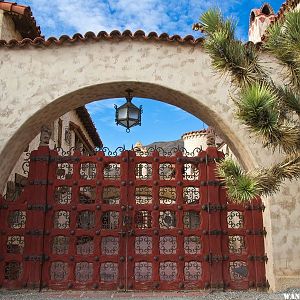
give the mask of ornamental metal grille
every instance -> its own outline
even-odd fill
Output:
[[[262,218],[262,207],[259,198],[245,206],[234,204],[227,201],[225,190],[215,176],[216,161],[224,156],[213,147],[205,151],[198,151],[194,157],[179,151],[164,155],[154,150],[139,156],[133,151],[123,151],[113,156],[100,151],[93,156],[84,156],[79,151],[61,154],[46,147],[42,147],[31,153],[29,166],[28,183],[21,195],[10,197],[0,197],[1,239],[0,258],[0,285],[5,288],[37,288],[48,287],[54,289],[144,290],[182,290],[216,288],[245,289],[266,286],[265,272],[264,233]]]

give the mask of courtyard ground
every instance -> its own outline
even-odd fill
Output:
[[[70,299],[102,299],[100,300],[117,299],[123,300],[130,299],[143,299],[148,300],[155,299],[190,300],[188,299],[207,300],[213,300],[217,299],[224,300],[275,300],[296,299],[300,299],[300,288],[298,289],[290,289],[285,291],[274,293],[258,292],[254,291],[240,292],[209,292],[205,291],[195,292],[137,292],[125,292],[85,291],[44,291],[40,293],[36,291],[28,290],[13,291],[1,290],[0,293],[0,300],[37,300],[41,299],[46,300],[54,300],[59,299],[63,300]]]

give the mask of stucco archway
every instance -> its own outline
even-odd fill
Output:
[[[245,167],[249,168],[270,163],[272,158],[247,132],[234,118],[233,104],[228,95],[230,83],[224,79],[217,77],[211,66],[209,57],[203,50],[200,43],[189,40],[179,42],[175,39],[165,39],[150,38],[146,41],[139,35],[124,34],[120,40],[120,36],[101,39],[65,39],[67,42],[37,42],[35,47],[28,42],[23,42],[24,47],[0,48],[1,56],[0,72],[6,76],[1,79],[1,99],[2,107],[0,122],[0,188],[3,186],[9,173],[24,147],[40,129],[41,125],[55,119],[63,113],[94,100],[124,96],[126,88],[133,88],[135,96],[155,99],[175,105],[193,114],[214,127],[241,160]],[[297,213],[291,214],[280,202],[281,196],[277,195],[273,202],[266,201],[265,223],[268,233],[266,244],[269,260],[267,267],[269,282],[274,290],[285,286],[284,279],[288,285],[299,283],[300,269],[297,265],[284,267],[285,263],[291,260],[300,261],[299,246],[294,247],[293,238],[300,238],[297,232],[286,234],[290,228],[300,226]],[[294,207],[299,206],[296,200],[297,192],[290,184],[284,192],[286,197],[293,201]],[[279,231],[276,222],[279,217],[275,215],[278,204],[281,208],[284,220],[280,221],[288,224]],[[287,238],[287,243],[282,245],[281,238]]]

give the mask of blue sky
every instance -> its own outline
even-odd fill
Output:
[[[225,16],[231,16],[238,21],[237,36],[246,42],[247,36],[250,10],[261,6],[266,1],[256,0],[215,0],[211,1],[197,0],[66,0],[21,0],[17,3],[30,6],[37,21],[41,28],[42,32],[46,37],[53,36],[57,37],[63,34],[72,35],[77,32],[84,33],[88,31],[98,32],[102,30],[109,31],[116,29],[122,31],[126,29],[133,31],[141,29],[147,32],[155,31],[159,33],[179,34],[183,36],[191,34],[199,37],[199,32],[193,32],[191,28],[193,23],[197,22],[200,15],[210,7],[219,7]],[[114,99],[91,103],[87,106],[104,144],[112,149],[124,144],[128,148],[137,141],[141,141],[145,145],[155,141],[166,141],[179,139],[184,132],[201,129],[205,126],[202,121],[175,107],[160,102],[147,99],[134,99],[133,103],[137,105],[143,105],[142,126],[132,128],[130,133],[125,133],[125,128],[114,125],[114,104],[121,105],[125,100]],[[269,1],[276,13],[284,0]]]

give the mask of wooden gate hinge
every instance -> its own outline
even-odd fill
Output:
[[[30,161],[44,161],[49,162],[51,158],[49,155],[46,155],[42,156],[34,156],[30,157]]]
[[[45,231],[37,229],[34,229],[26,231],[27,236],[28,235],[35,236],[40,236],[49,235],[49,231]]]
[[[29,183],[31,185],[52,185],[53,183],[53,182],[46,179],[42,180],[30,180]]]
[[[214,262],[220,262],[225,261],[229,259],[228,255],[213,255],[212,253],[208,253],[210,254],[204,255],[204,260],[208,262],[210,263],[208,264],[212,264]]]
[[[225,210],[227,209],[227,205],[225,203],[224,205],[218,204],[206,204],[202,205],[202,210],[203,210],[209,213],[213,212],[217,212],[220,211]]]
[[[265,209],[265,205],[263,204],[259,204],[261,205],[246,205],[245,208],[247,210],[259,210],[264,211]]]
[[[258,256],[252,255],[248,256],[248,260],[253,261],[258,261],[267,262],[268,260],[268,258],[266,254],[262,256]]]
[[[261,229],[251,230],[250,229],[245,232],[249,235],[255,235],[266,236],[267,234],[267,232],[265,228]]]
[[[41,210],[45,212],[46,212],[52,209],[52,205],[44,204],[28,204],[27,206],[28,210]]]
[[[36,262],[41,261],[41,262],[49,260],[49,256],[45,255],[46,254],[42,254],[40,255],[29,255],[24,257],[24,260],[27,261],[31,261]]]

